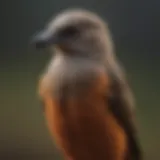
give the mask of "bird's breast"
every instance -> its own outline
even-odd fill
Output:
[[[92,61],[86,61],[79,59],[60,59],[53,62],[49,67],[46,73],[43,75],[41,84],[40,85],[41,94],[45,102],[46,111],[45,111],[48,127],[57,144],[63,153],[66,157],[70,157],[74,160],[95,160],[99,159],[104,160],[123,160],[124,156],[125,144],[125,135],[123,131],[117,123],[115,117],[109,112],[107,100],[105,99],[110,83],[109,77],[107,75],[103,66]]]
[[[101,65],[95,62],[90,60],[86,60],[77,58],[66,58],[61,56],[57,56],[49,65],[46,71],[42,76],[40,83],[41,93],[44,92],[46,91],[44,90],[52,91],[52,92],[56,97],[56,95],[60,95],[63,91],[64,88],[70,88],[70,92],[72,90],[81,90],[87,89],[91,83],[94,83],[99,76],[99,75],[102,71],[104,74],[105,70],[104,66]]]

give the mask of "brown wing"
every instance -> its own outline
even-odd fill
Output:
[[[135,118],[133,97],[125,76],[120,67],[121,66],[114,66],[114,68],[112,68],[110,74],[110,78],[112,79],[112,83],[111,87],[112,95],[109,99],[110,109],[114,116],[116,117],[117,121],[119,124],[124,130],[127,136],[128,146],[128,151],[127,155],[126,160],[142,160],[142,153],[141,149],[137,135],[137,131],[136,127]]]
[[[119,125],[109,109],[109,105],[105,99],[106,91],[107,87],[109,92],[109,80],[105,73],[100,69],[94,69],[93,73],[86,70],[82,77],[77,76],[63,86],[60,90],[59,95],[50,92],[43,94],[43,98],[45,105],[45,113],[49,129],[57,144],[67,159],[76,160],[115,160],[124,160],[124,157],[126,149],[126,136],[123,130]],[[92,73],[92,75],[89,74]]]

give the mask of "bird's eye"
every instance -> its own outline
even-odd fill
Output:
[[[77,28],[73,26],[70,26],[62,30],[62,32],[61,32],[63,36],[67,37],[74,36],[78,34],[78,29]]]

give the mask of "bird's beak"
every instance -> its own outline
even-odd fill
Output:
[[[31,43],[35,48],[36,46],[36,49],[41,49],[49,47],[51,45],[53,45],[59,43],[58,36],[57,38],[56,34],[46,31],[48,30],[44,30],[40,32],[32,38]]]

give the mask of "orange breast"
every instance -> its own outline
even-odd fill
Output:
[[[57,145],[64,155],[68,160],[124,160],[125,153],[127,147],[126,136],[122,128],[117,123],[115,118],[109,110],[108,107],[107,100],[105,99],[107,92],[107,88],[109,91],[109,78],[107,77],[105,72],[99,72],[97,69],[96,76],[97,78],[89,84],[89,87],[78,90],[75,86],[74,95],[66,94],[60,99],[50,92],[47,92],[47,90],[41,94],[45,103],[45,114],[47,122],[48,127],[57,144]],[[69,90],[74,88],[70,82],[70,86],[68,86]],[[41,89],[44,88],[42,83],[41,85]],[[61,101],[65,101],[62,105]]]

